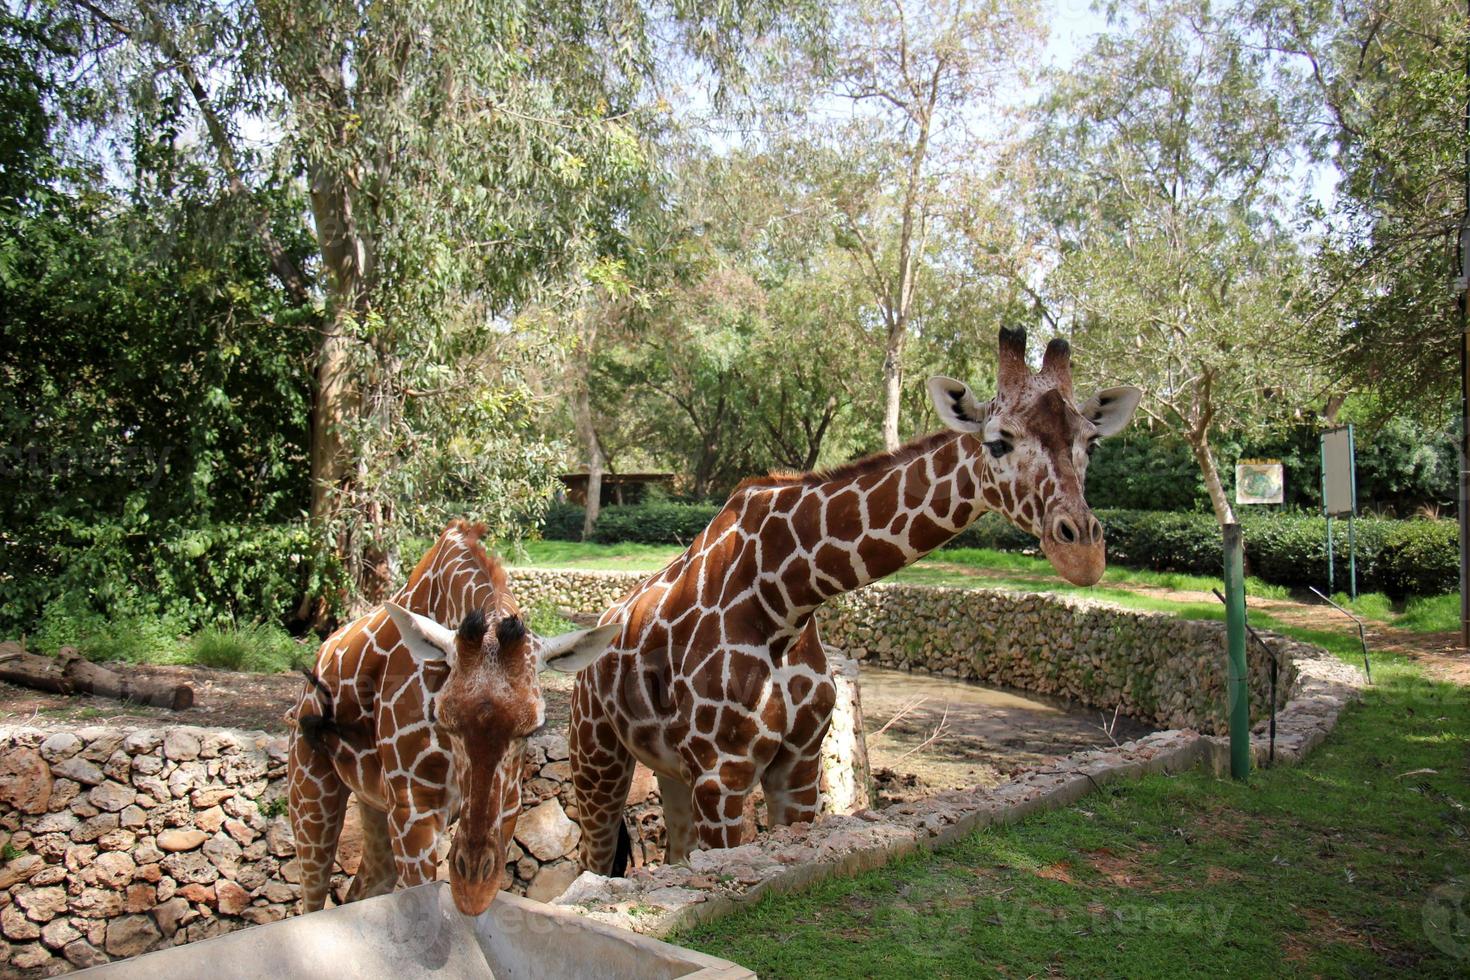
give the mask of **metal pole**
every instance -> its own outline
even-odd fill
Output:
[[[1349,533],[1348,537],[1349,543],[1350,571],[1350,599],[1354,601],[1357,599],[1357,589],[1355,541],[1355,514],[1349,514]]]
[[[1461,224],[1459,242],[1460,274],[1461,382],[1460,479],[1458,501],[1460,545],[1460,586],[1461,646],[1470,650],[1470,37],[1466,37],[1466,68],[1467,92],[1463,124],[1465,133],[1464,214]],[[1467,14],[1470,14],[1470,0],[1467,0]]]
[[[1246,624],[1243,561],[1243,540],[1240,525],[1232,523],[1223,527],[1228,670],[1227,689],[1231,774],[1234,779],[1247,779],[1250,767],[1249,694],[1246,660]]]
[[[1333,519],[1330,515],[1326,517],[1327,529],[1327,553],[1328,575],[1328,594],[1335,594],[1333,527]]]
[[[1327,506],[1327,472],[1325,442],[1325,433],[1319,437],[1319,458],[1321,477],[1322,508],[1326,521],[1326,539],[1328,583],[1328,593],[1334,592],[1334,570],[1332,528],[1332,519]]]
[[[1350,590],[1350,598],[1355,601],[1357,596],[1355,525],[1356,511],[1356,462],[1353,425],[1349,423],[1347,427],[1348,454],[1352,509],[1348,514],[1349,526]]]

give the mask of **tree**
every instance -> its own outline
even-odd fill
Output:
[[[1328,3],[1317,0],[1258,0],[1253,9],[1270,45],[1305,70],[1316,98],[1319,146],[1335,164],[1341,176],[1319,258],[1320,294],[1346,326],[1336,345],[1355,385],[1382,395],[1377,404],[1396,413],[1410,411],[1435,423],[1442,422],[1459,388],[1459,323],[1448,285],[1458,274],[1457,246],[1464,206],[1465,7],[1449,0],[1398,0],[1391,4],[1350,0]]]
[[[256,201],[255,240],[292,302],[319,310],[311,419],[311,519],[346,563],[357,591],[372,599],[393,577],[397,538],[434,522],[438,501],[471,501],[497,534],[513,533],[550,487],[552,450],[525,447],[531,403],[514,367],[515,342],[503,326],[531,298],[578,281],[584,270],[623,247],[619,216],[628,187],[637,187],[648,164],[642,135],[660,119],[649,84],[662,66],[654,38],[673,31],[703,64],[739,71],[743,37],[769,23],[768,8],[749,4],[654,7],[568,2],[540,5],[422,0],[394,4],[257,2],[240,6],[171,5],[151,0],[74,0],[96,29],[97,47],[129,92],[185,92],[220,182],[243,202]],[[303,175],[317,251],[306,263],[291,262],[257,200],[262,176],[276,167]],[[279,140],[265,153],[251,152],[240,131],[250,115]]]
[[[1070,327],[1083,370],[1110,383],[1138,383],[1147,389],[1143,410],[1189,444],[1221,524],[1235,519],[1218,470],[1213,442],[1221,430],[1258,427],[1310,403],[1318,393],[1313,373],[1322,318],[1310,307],[1302,250],[1292,236],[1289,176],[1298,147],[1300,103],[1276,75],[1279,63],[1248,36],[1239,22],[1193,0],[1123,5],[1112,28],[1054,85],[1031,147],[1035,171],[1046,178],[1030,199],[1046,226],[1057,264],[1044,283],[1053,321]]]
[[[915,325],[923,274],[934,265],[933,254],[960,208],[966,182],[987,162],[1003,128],[999,113],[984,110],[997,104],[1006,85],[1017,81],[1038,37],[1035,5],[1024,0],[856,0],[835,10],[831,63],[795,76],[797,91],[787,97],[807,109],[795,139],[782,138],[790,170],[827,204],[840,246],[851,256],[881,319],[883,402],[881,437],[887,449],[899,446],[905,348]]]

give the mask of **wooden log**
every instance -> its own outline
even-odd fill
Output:
[[[0,680],[48,692],[66,694],[72,693],[72,685],[63,672],[60,664],[56,659],[27,653],[17,642],[6,642],[0,645]]]
[[[192,707],[195,693],[188,684],[127,675],[87,661],[74,648],[63,647],[54,658],[27,653],[17,642],[0,643],[0,679],[39,690],[65,694],[81,693],[178,710]]]

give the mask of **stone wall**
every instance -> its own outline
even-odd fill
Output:
[[[835,599],[817,612],[824,642],[860,662],[920,671],[1063,697],[1104,710],[1114,709],[1162,728],[1191,728],[1214,735],[1225,731],[1225,633],[1223,623],[1192,621],[1059,595],[880,583]],[[613,604],[647,576],[640,573],[513,569],[511,587],[525,608],[546,604],[582,612],[598,612]],[[1281,665],[1277,691],[1278,705],[1283,704],[1295,678],[1293,660],[1311,649],[1285,637],[1263,633],[1277,650]],[[1254,645],[1248,652],[1253,717],[1265,714],[1269,687],[1269,667]]]
[[[285,812],[286,738],[259,733],[182,728],[135,730],[95,727],[70,732],[0,726],[0,838],[6,857],[0,865],[0,975],[48,974],[203,938],[296,913],[299,889],[293,839]],[[575,823],[565,733],[547,733],[528,740],[522,813],[509,854],[514,891],[544,900],[557,896],[576,876],[575,850],[581,834]],[[646,772],[630,791],[630,817],[639,830],[638,865],[659,856],[664,830],[654,781]],[[334,895],[343,898],[360,854],[351,809],[333,881]]]

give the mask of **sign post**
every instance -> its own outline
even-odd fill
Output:
[[[1335,592],[1333,529],[1333,518],[1344,516],[1348,518],[1349,544],[1350,597],[1355,600],[1357,596],[1355,532],[1356,500],[1355,454],[1353,427],[1349,425],[1323,432],[1321,442],[1323,510],[1327,523],[1328,594]]]

